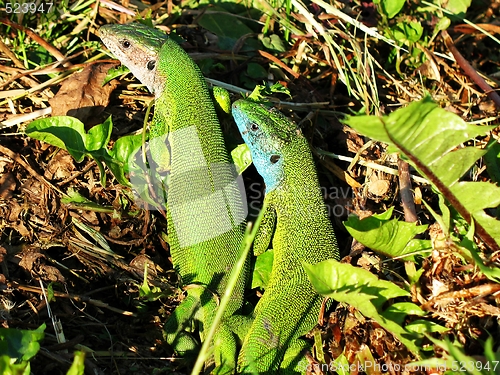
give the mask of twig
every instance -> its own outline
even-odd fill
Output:
[[[405,219],[406,222],[417,222],[417,218],[413,195],[411,191],[411,183],[409,171],[409,164],[405,161],[398,159],[398,166],[399,184],[401,200],[404,211]]]
[[[92,299],[86,296],[79,295],[59,292],[53,290],[53,296],[61,298],[68,298],[78,302],[82,302],[89,303],[95,306],[107,309],[116,313],[127,316],[138,317],[135,313],[113,307],[99,300]],[[30,286],[26,286],[18,284],[13,282],[14,283],[7,283],[10,288],[23,290],[36,293],[41,294],[43,293],[41,288]]]
[[[453,55],[456,61],[462,69],[464,73],[468,75],[471,80],[478,85],[480,89],[484,91],[488,96],[495,104],[500,109],[500,96],[494,90],[477,72],[461,54],[455,46],[452,40],[447,31],[443,30],[441,34],[447,47]]]

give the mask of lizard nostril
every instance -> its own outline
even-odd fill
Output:
[[[259,126],[257,124],[253,123],[251,125],[251,130],[254,131],[258,130],[259,128]]]
[[[151,71],[152,70],[154,70],[156,63],[156,61],[155,60],[152,60],[148,61],[147,65],[147,69]]]

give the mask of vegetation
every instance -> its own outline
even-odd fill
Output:
[[[190,372],[162,342],[161,325],[182,296],[168,257],[168,239],[162,207],[156,202],[162,188],[150,189],[157,176],[146,168],[141,150],[152,96],[113,60],[97,38],[100,24],[133,21],[139,14],[142,22],[152,22],[172,34],[194,58],[210,81],[231,91],[233,100],[255,89],[299,123],[312,145],[326,202],[340,245],[343,261],[304,265],[318,293],[337,301],[309,337],[314,345],[310,368],[327,373],[447,373],[494,374],[500,372],[498,330],[500,277],[499,168],[497,69],[499,58],[496,19],[500,9],[497,2],[483,0],[415,1],[394,0],[310,2],[290,1],[219,2],[191,0],[165,3],[93,1],[32,2],[0,1],[0,109],[0,279],[1,291],[0,374],[79,374],[85,370],[120,374]],[[256,260],[248,303],[254,303],[267,282],[273,254],[267,251]],[[251,166],[245,173],[251,221],[256,219],[263,196],[263,184]],[[234,158],[243,171],[248,165],[248,155],[229,117],[224,130]]]

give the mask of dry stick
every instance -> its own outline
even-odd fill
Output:
[[[8,58],[10,58],[17,68],[21,69],[25,69],[25,67],[22,62],[18,59],[17,58],[12,52],[4,43],[0,38],[0,50],[7,55]]]
[[[20,73],[18,69],[10,68],[9,73],[16,73],[16,75],[12,77],[8,80],[4,82],[0,85],[0,90],[7,86],[11,83],[16,80],[22,78],[26,76],[31,76],[47,74],[52,73],[64,72],[69,69],[63,68],[59,68],[57,67],[89,51],[90,50],[86,49],[67,57],[63,60],[48,64],[48,65],[42,68],[37,67],[37,68],[29,70],[23,68]],[[90,64],[113,62],[117,63],[115,62],[118,60],[107,59],[109,60],[102,60],[87,62],[80,64],[72,65],[72,69],[76,70],[81,67],[85,67]],[[35,85],[30,86],[35,88],[35,86],[41,84],[37,81]],[[2,69],[9,67],[2,66]]]
[[[57,186],[61,187],[72,181],[78,177],[79,176],[86,173],[92,168],[98,164],[94,161],[96,160],[92,160],[80,171],[77,172],[72,175],[64,180],[57,183]]]
[[[127,316],[138,317],[135,313],[113,307],[99,300],[97,300],[84,296],[75,294],[71,294],[53,291],[54,297],[64,298],[68,298],[78,302],[82,302],[89,303],[95,306],[107,309],[116,313]],[[7,284],[10,288],[23,290],[40,294],[42,294],[42,289],[37,287],[20,285],[14,282]]]
[[[398,159],[398,169],[399,185],[401,200],[403,206],[405,218],[405,222],[416,222],[417,220],[416,210],[414,202],[413,195],[411,191],[412,186],[411,183],[409,170],[409,166],[407,162],[400,159]]]
[[[294,71],[281,61],[272,55],[264,51],[258,49],[258,53],[262,56],[268,59],[276,64],[293,76],[296,79],[300,77],[300,74]]]
[[[455,46],[452,40],[447,31],[443,30],[441,34],[444,40],[446,46],[450,51],[453,55],[456,61],[462,69],[469,77],[472,81],[478,85],[480,89],[484,91],[488,96],[495,104],[500,109],[500,96],[494,90],[477,72],[461,54]]]

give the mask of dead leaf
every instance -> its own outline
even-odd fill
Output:
[[[75,169],[74,160],[71,155],[64,150],[59,150],[55,156],[50,160],[46,169],[45,170],[44,177],[49,180],[55,179],[62,180],[68,178]]]
[[[15,191],[16,187],[16,180],[13,174],[11,172],[0,175],[0,199],[8,200],[9,199],[13,197],[13,192]]]
[[[64,81],[59,91],[49,102],[52,108],[52,115],[57,116],[66,115],[75,117],[90,126],[100,122],[98,116],[109,103],[110,94],[118,84],[114,80],[102,87],[102,85],[109,69],[116,66],[116,64],[90,64],[81,72],[73,75],[68,79]]]
[[[368,192],[372,195],[378,197],[385,197],[388,193],[390,189],[390,181],[383,179],[379,179],[373,175],[372,176],[371,180],[369,183],[368,188]]]
[[[479,34],[482,32],[473,26],[465,24],[460,24],[453,27],[454,32],[456,32],[466,34]],[[500,33],[500,26],[491,24],[478,24],[474,25],[476,26],[491,33]]]

